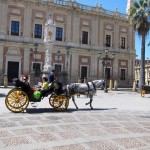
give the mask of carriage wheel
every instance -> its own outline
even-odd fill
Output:
[[[67,109],[69,104],[69,101],[67,97],[63,95],[59,95],[55,97],[53,101],[53,105],[55,110],[59,111],[63,111]]]
[[[53,99],[54,101],[54,99],[57,95],[56,94],[52,94],[49,99],[49,102],[52,107],[54,107]]]
[[[146,91],[145,90],[141,90],[141,96],[144,97],[146,93]]]
[[[13,112],[21,112],[23,111],[28,107],[29,103],[29,99],[27,94],[19,88],[14,88],[16,89],[12,89],[7,95],[5,99],[5,104],[8,109]]]

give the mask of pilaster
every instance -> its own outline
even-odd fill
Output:
[[[119,75],[118,64],[118,56],[115,56],[114,60],[113,61],[113,78],[114,80],[118,80],[119,79]]]
[[[66,40],[69,41],[70,41],[71,37],[71,31],[70,33],[71,29],[71,16],[70,12],[68,12],[67,23],[66,22],[67,26],[66,29],[67,27],[66,34]]]
[[[30,5],[26,5],[25,10],[25,16],[24,14],[25,19],[24,24],[24,33],[23,31],[25,39],[30,37],[31,35],[30,36],[31,32],[31,20],[32,14],[31,16],[32,13],[31,12],[32,10]]]
[[[0,60],[0,77],[2,75],[3,71],[3,55],[4,47],[2,46],[0,46],[0,57],[1,55]]]
[[[78,76],[79,78],[79,74],[78,74],[80,70],[79,61],[79,54],[78,56],[79,52],[78,54],[79,49],[74,48],[72,52],[72,62],[71,73],[71,77],[74,82]]]
[[[92,27],[91,32],[91,44],[94,45],[98,45],[98,39],[97,41],[98,37],[98,32],[96,31],[99,31],[95,29],[98,29],[98,21],[96,17],[92,19],[91,17],[92,22],[92,26],[91,29]]]
[[[114,26],[114,46],[115,50],[119,49],[120,42],[120,38],[119,35],[121,35],[117,33],[121,33],[119,31],[119,25],[117,21],[115,21]]]
[[[0,35],[5,35],[7,32],[7,19],[8,5],[7,1],[1,1],[0,4]]]
[[[78,40],[80,35],[78,34],[80,34],[79,31],[79,16],[76,12],[74,15],[73,22],[74,22],[73,25],[73,33],[74,37],[73,35],[73,41],[78,43],[80,41]]]
[[[103,67],[104,69],[102,62],[103,61],[102,58],[99,58],[98,65],[98,78],[100,79],[104,79],[104,72]]]
[[[30,48],[26,47],[24,49],[24,60],[23,69],[24,67],[23,72],[29,72],[29,67],[31,67],[30,60],[30,54],[29,49]]]
[[[99,36],[98,34],[99,38],[99,45],[102,46],[103,46],[104,40],[104,23],[103,19],[100,19],[99,22]]]

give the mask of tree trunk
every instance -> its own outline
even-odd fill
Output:
[[[141,54],[141,66],[140,79],[140,89],[143,87],[141,86],[145,84],[145,35],[142,35],[142,41]]]

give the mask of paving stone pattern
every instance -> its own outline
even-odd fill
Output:
[[[0,114],[0,150],[127,150],[150,150],[150,111],[123,110],[115,109],[97,109],[93,110],[87,109],[81,109],[77,112],[74,108],[70,108],[65,112],[57,112],[52,110],[52,108],[47,109],[43,110],[43,108],[33,108],[29,107],[28,110],[22,113],[11,113],[10,111],[6,110]]]
[[[5,117],[0,116],[3,121],[0,124],[0,137],[1,149],[19,149],[23,147],[26,149],[43,150],[41,149],[50,150],[48,149],[57,150],[83,150],[87,149],[98,150],[115,150],[134,149],[141,148],[149,150],[150,146],[150,124],[148,118],[143,118],[140,114],[144,115],[144,111],[137,114],[136,112],[129,113],[131,112],[120,112],[116,110],[102,111],[96,111],[91,111],[84,112],[80,111],[75,111],[72,113],[57,113],[53,114],[49,113],[43,113],[41,118],[40,114],[29,114],[23,113],[17,114],[17,118],[14,114],[10,113],[10,117],[9,115]],[[50,122],[59,119],[59,122],[54,123],[50,124]],[[112,119],[108,120],[106,116],[108,116],[110,114]],[[103,117],[103,121],[99,118]],[[115,118],[122,118],[121,120]],[[82,120],[83,117],[87,118]],[[131,123],[128,123],[130,119]],[[70,119],[75,121],[70,121]],[[139,119],[144,121],[139,121]],[[42,124],[43,120],[45,122]],[[141,116],[141,119],[138,117]],[[89,118],[89,120],[86,119]]]

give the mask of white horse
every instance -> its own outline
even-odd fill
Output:
[[[102,88],[104,85],[104,80],[95,80],[90,82],[84,83],[72,83],[69,85],[67,85],[67,89],[68,95],[72,97],[72,100],[77,110],[78,108],[78,107],[76,103],[75,102],[75,97],[74,95],[76,94],[85,95],[89,97],[90,99],[91,100],[87,103],[86,104],[86,105],[90,104],[91,109],[93,109],[92,104],[94,94],[95,95],[97,88]]]

